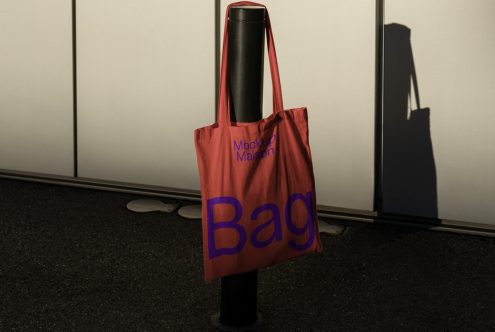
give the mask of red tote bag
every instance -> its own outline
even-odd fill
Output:
[[[311,252],[318,252],[322,250],[318,229],[315,186],[308,135],[308,120],[306,107],[284,110],[274,42],[268,12],[266,19],[266,35],[273,90],[273,114],[259,121],[250,123],[230,122],[229,95],[227,78],[228,64],[228,15],[230,6],[252,5],[265,6],[245,1],[228,5],[224,33],[217,123],[196,129],[194,133],[202,199],[202,215],[203,249],[205,281],[209,282],[219,277],[246,272],[272,265],[285,260]]]

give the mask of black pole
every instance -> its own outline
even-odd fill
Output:
[[[228,52],[229,56],[228,61],[230,100],[230,113],[231,121],[240,122],[254,122],[262,119],[263,64],[264,60],[265,22],[265,11],[264,7],[245,6],[241,7],[231,7],[229,12],[228,33]],[[213,317],[213,322],[219,329],[227,331],[248,330],[260,324],[261,317],[257,310],[257,292],[258,270],[248,272],[221,278],[221,293],[220,314]]]
[[[265,9],[262,7],[251,7],[232,7],[230,10],[228,32],[229,57],[228,61],[229,67],[229,87],[230,91],[231,121],[242,122],[254,122],[262,119],[263,66],[264,54],[265,26]]]

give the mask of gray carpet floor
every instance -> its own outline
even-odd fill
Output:
[[[126,203],[141,196],[4,179],[0,179],[0,331],[213,331],[209,318],[219,309],[219,281],[207,285],[203,281],[200,220],[184,220],[175,212],[138,214],[126,210]],[[265,320],[259,331],[495,331],[495,239],[398,227],[382,226],[370,224],[347,224],[346,232],[339,236],[321,236],[325,252],[293,260],[259,271],[258,308]],[[182,206],[190,202],[159,198],[165,202],[179,202]]]

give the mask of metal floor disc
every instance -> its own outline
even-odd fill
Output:
[[[342,226],[329,224],[323,221],[319,220],[318,219],[318,223],[319,233],[334,235],[338,235],[342,234],[345,229],[346,228]]]
[[[201,205],[188,205],[182,207],[178,210],[178,214],[182,217],[189,219],[201,219],[202,217],[202,212]]]
[[[142,213],[149,212],[157,211],[169,213],[175,210],[178,206],[178,204],[167,204],[155,199],[137,199],[139,200],[134,200],[128,203],[127,206],[128,209],[134,212]]]

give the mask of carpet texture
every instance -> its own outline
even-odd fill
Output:
[[[203,280],[200,220],[182,219],[176,212],[169,214],[156,212],[141,214],[128,211],[125,206],[131,200],[150,197],[4,179],[0,179],[0,331],[214,331],[209,318],[219,310],[220,282],[205,284]],[[259,331],[495,331],[495,239],[397,227],[347,223],[346,231],[340,236],[322,235],[323,253],[299,258],[259,271],[258,309],[265,320]],[[164,202],[177,202],[181,205],[190,204],[186,201],[158,198]]]

